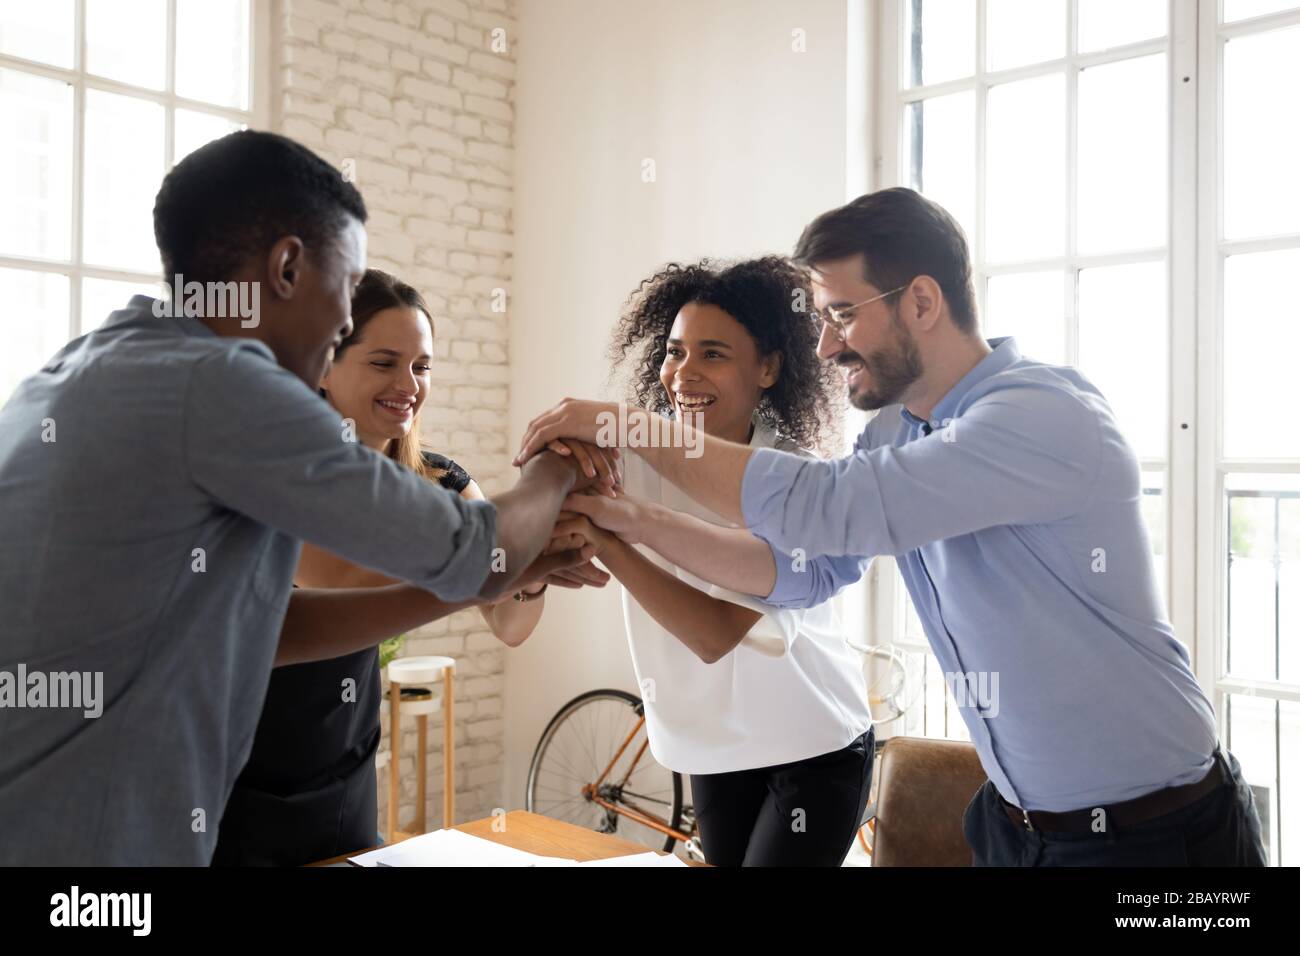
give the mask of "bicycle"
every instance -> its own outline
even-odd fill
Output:
[[[633,840],[650,848],[672,853],[679,842],[689,858],[704,861],[693,805],[683,801],[682,775],[664,768],[649,754],[643,700],[628,691],[601,689],[582,693],[564,705],[545,727],[529,766],[525,805],[527,810]],[[878,683],[869,688],[869,698],[877,713],[882,707],[889,716],[873,721],[878,724],[901,718],[915,694],[909,686],[910,669],[904,655],[891,645],[868,646],[849,643],[865,657],[885,660],[889,673],[883,689]],[[868,807],[857,837],[865,853],[872,854],[868,834],[874,835],[874,807]],[[877,757],[885,741],[876,740]]]

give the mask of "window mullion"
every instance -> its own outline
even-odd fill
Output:
[[[1169,331],[1169,435],[1167,451],[1165,526],[1166,582],[1170,618],[1176,634],[1188,647],[1196,668],[1202,655],[1196,636],[1197,444],[1204,434],[1197,411],[1197,278],[1198,72],[1196,4],[1170,3],[1168,80],[1170,165],[1168,201],[1168,260],[1167,275]],[[1212,683],[1203,685],[1212,694]]]
[[[73,147],[71,213],[68,334],[70,339],[80,335],[81,315],[84,215],[85,135],[86,87],[84,82],[86,65],[86,0],[76,0],[74,26],[74,70],[76,78],[73,84]]]

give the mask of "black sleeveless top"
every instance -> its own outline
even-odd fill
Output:
[[[278,667],[272,673],[250,756],[235,785],[220,823],[213,865],[251,865],[296,866],[372,847],[381,842],[377,829],[377,779],[374,760],[380,741],[381,687],[378,648],[372,647],[335,659]],[[459,494],[470,482],[470,476],[453,460],[424,451],[425,465],[442,472],[438,483]]]

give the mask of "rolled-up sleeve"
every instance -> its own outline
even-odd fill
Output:
[[[742,509],[747,527],[779,551],[804,555],[809,560],[823,556],[897,555],[931,542],[1001,524],[1028,524],[1059,519],[1079,511],[1087,500],[1100,463],[1100,429],[1096,414],[1067,392],[1046,388],[1006,388],[975,402],[946,429],[903,445],[860,448],[851,456],[829,461],[804,458],[768,449],[753,452],[742,483]],[[800,592],[794,574],[786,572],[778,555],[778,579],[773,598]]]
[[[496,508],[487,501],[468,501],[354,441],[346,441],[340,416],[297,378],[277,365],[265,345],[250,342],[197,363],[186,396],[186,458],[191,480],[222,505],[372,569],[420,586],[450,602],[475,597],[487,578],[496,541]]]

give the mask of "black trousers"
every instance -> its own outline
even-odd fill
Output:
[[[702,847],[708,863],[717,866],[839,866],[848,854],[864,812],[874,766],[874,730],[868,730],[844,749],[787,764],[727,773],[690,776],[692,794]]]
[[[1215,758],[1222,763],[1226,778],[1222,785],[1186,807],[1123,831],[1112,826],[1107,833],[1070,834],[1030,831],[1010,820],[991,783],[986,781],[966,809],[962,823],[966,839],[972,849],[974,866],[1101,866],[1106,867],[1267,866],[1254,798],[1233,755],[1216,750]]]

